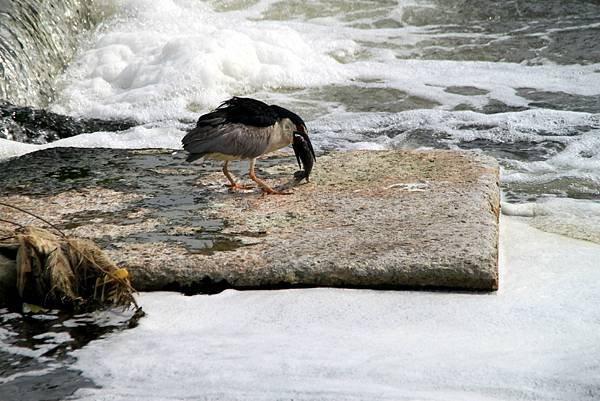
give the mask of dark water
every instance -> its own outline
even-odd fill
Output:
[[[136,324],[137,320],[132,311],[111,310],[84,314],[75,314],[52,310],[42,313],[22,313],[0,308],[0,400],[23,401],[61,400],[70,395],[79,388],[95,386],[93,382],[82,376],[80,371],[69,367],[74,360],[69,353],[108,333],[125,329]]]
[[[417,57],[431,59],[458,60],[480,60],[522,63],[533,65],[549,61],[559,64],[590,64],[599,62],[600,46],[600,4],[596,1],[506,1],[501,3],[493,1],[451,0],[433,0],[434,7],[415,7],[403,15],[402,21],[408,25],[425,26],[435,25],[434,32],[440,32],[439,38],[433,38],[419,44],[419,49],[412,53],[409,58]],[[461,38],[459,34],[468,34]]]

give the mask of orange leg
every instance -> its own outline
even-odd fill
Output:
[[[273,189],[267,184],[262,180],[257,177],[256,176],[254,170],[255,159],[251,159],[250,164],[250,168],[249,173],[250,179],[257,183],[264,193],[268,194],[283,195],[289,195],[292,193],[287,192],[283,192],[277,191]]]
[[[231,184],[227,185],[231,190],[244,189],[248,189],[252,188],[252,186],[237,184],[229,172],[227,168],[228,164],[228,161],[225,161],[223,167],[222,171],[227,178],[230,182],[230,183]]]

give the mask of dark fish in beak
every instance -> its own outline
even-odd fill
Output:
[[[316,158],[311,142],[306,132],[294,131],[293,142],[292,146],[299,166],[302,170],[295,172],[294,177],[299,181],[305,178],[308,183],[309,181],[309,176],[315,162]]]

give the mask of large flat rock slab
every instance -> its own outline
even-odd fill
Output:
[[[411,287],[480,290],[496,290],[498,285],[498,215],[499,205],[498,166],[495,160],[477,153],[458,151],[368,151],[331,153],[319,156],[310,183],[295,185],[291,179],[297,167],[291,154],[279,153],[257,162],[257,174],[277,187],[286,188],[293,194],[285,196],[262,196],[258,190],[231,192],[222,185],[225,181],[218,164],[189,165],[184,154],[161,150],[64,149],[45,150],[0,163],[0,201],[28,209],[44,217],[69,234],[91,238],[104,247],[113,259],[131,270],[134,286],[141,290],[174,289],[209,291],[224,288],[274,288],[296,286],[336,286],[396,289]],[[25,224],[40,224],[29,216],[0,206],[1,218]],[[247,179],[247,163],[235,163],[234,173]]]

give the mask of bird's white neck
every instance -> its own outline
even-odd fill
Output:
[[[270,138],[269,143],[267,149],[265,153],[269,153],[282,148],[291,144],[293,140],[293,131],[284,129],[283,125],[278,122],[277,121],[273,127],[273,132]]]

